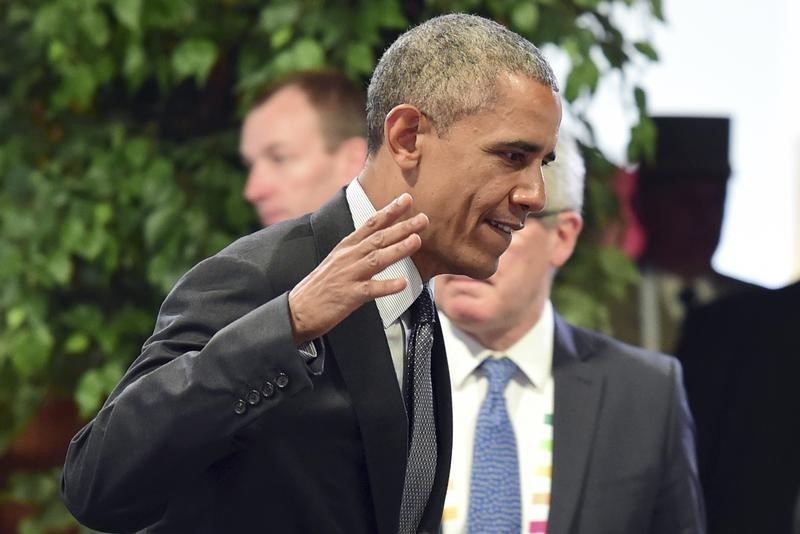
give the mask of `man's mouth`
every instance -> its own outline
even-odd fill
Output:
[[[274,224],[282,219],[282,214],[266,205],[257,205],[256,210],[259,217],[264,225]]]
[[[487,222],[489,225],[501,231],[510,235],[515,231],[522,229],[524,225],[520,223],[515,223],[511,224],[489,219]]]

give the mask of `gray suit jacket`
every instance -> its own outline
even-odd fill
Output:
[[[255,532],[396,533],[407,456],[408,422],[380,317],[374,302],[362,306],[324,337],[324,372],[312,376],[293,342],[288,310],[287,292],[311,271],[354,226],[342,191],[332,201],[312,215],[270,227],[242,239],[194,267],[177,284],[162,305],[154,333],[96,417],[75,436],[68,449],[61,490],[68,508],[82,523],[102,531],[123,532],[129,531],[206,533]],[[422,530],[434,531],[439,524],[449,470],[452,433],[449,375],[439,325],[432,355],[439,459],[433,490],[422,523]]]
[[[548,534],[692,534],[705,532],[705,516],[695,457],[693,424],[683,387],[680,364],[674,358],[633,347],[599,334],[569,325],[556,315],[553,372],[555,387],[552,490]]]

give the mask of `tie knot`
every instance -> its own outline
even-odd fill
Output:
[[[411,320],[412,324],[427,323],[435,323],[435,311],[433,302],[426,287],[423,287],[422,291],[410,308],[411,314]]]
[[[489,357],[482,362],[481,367],[488,379],[490,391],[504,391],[509,381],[517,370],[516,364],[507,357],[499,358]]]

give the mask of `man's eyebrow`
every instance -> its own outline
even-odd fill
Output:
[[[263,147],[257,152],[256,156],[264,156],[270,154],[281,147],[281,142],[272,142],[267,145]],[[247,157],[240,150],[239,154],[243,164],[246,166],[250,166],[253,162],[249,161]]]
[[[531,143],[525,141],[517,140],[518,141],[513,141],[498,143],[501,145],[506,147],[515,148],[527,152],[538,152],[542,151],[542,147],[539,145]]]

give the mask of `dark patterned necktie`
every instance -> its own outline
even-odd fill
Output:
[[[521,529],[521,503],[517,445],[513,428],[506,406],[505,391],[507,384],[518,368],[508,357],[498,359],[489,357],[480,366],[487,378],[489,385],[486,397],[481,406],[476,424],[467,526],[469,534],[481,534],[490,532],[505,533],[519,533]]]
[[[436,470],[437,458],[437,447],[431,375],[431,364],[435,310],[427,288],[423,288],[422,292],[411,307],[411,325],[406,354],[406,404],[409,417],[409,429],[410,441],[400,513],[399,534],[416,533],[432,489]]]

